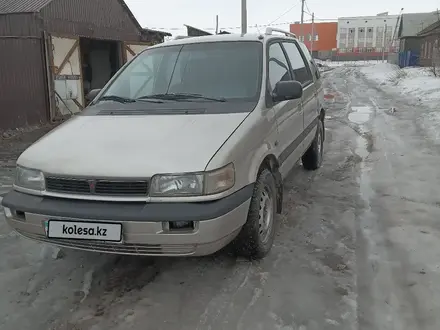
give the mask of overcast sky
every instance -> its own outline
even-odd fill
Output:
[[[158,1],[150,0],[125,0],[132,11],[143,27],[154,28],[167,31],[175,35],[187,34],[182,24],[191,25],[203,29],[209,29],[211,33],[215,28],[215,16],[219,14],[219,28],[239,33],[241,0],[162,0]],[[333,19],[346,16],[368,16],[387,11],[391,14],[398,14],[403,6],[405,13],[433,11],[440,7],[440,0],[365,0],[361,1],[345,0],[307,0],[307,11],[314,12],[317,19]],[[272,24],[275,26],[288,29],[288,25],[283,23],[300,21],[300,0],[247,0],[248,8],[248,26]],[[305,13],[305,20],[310,20],[311,16]],[[248,32],[258,30],[255,28],[248,28]],[[261,26],[260,31],[265,29]]]

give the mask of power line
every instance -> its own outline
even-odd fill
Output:
[[[258,24],[248,25],[248,28],[255,28],[273,26],[277,26],[295,24],[298,22],[296,21],[287,21],[278,23],[262,24]],[[171,31],[182,30],[186,29],[184,25],[180,27],[147,27],[154,30],[166,30]],[[218,30],[228,30],[241,29],[241,26],[223,26],[218,28],[220,29]],[[315,22],[320,21],[337,21],[337,19],[327,18],[317,18],[315,15]],[[199,29],[211,31],[215,31],[215,27],[207,27],[203,28],[199,28]],[[309,19],[304,19],[304,22],[310,22],[313,20]]]
[[[270,23],[268,24],[270,25],[274,23],[284,16],[290,12],[300,4],[298,3],[296,4],[295,5],[291,7],[283,13]]]
[[[304,1],[307,11],[305,11],[308,15],[312,16],[311,11],[308,6],[307,1]]]

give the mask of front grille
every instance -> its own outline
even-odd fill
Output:
[[[156,255],[179,256],[187,256],[195,253],[196,246],[192,244],[188,245],[174,244],[159,245],[145,244],[118,244],[107,242],[79,240],[57,239],[50,239],[42,235],[26,233],[19,230],[16,231],[23,236],[31,239],[46,243],[54,244],[63,247],[105,253],[110,253],[128,255],[139,255],[152,256]]]
[[[101,180],[96,182],[95,193],[99,195],[106,195],[119,196],[132,195],[137,196],[142,195],[146,195],[148,190],[148,185],[146,181],[134,181],[130,182],[122,181],[107,181]]]
[[[56,192],[65,193],[87,194],[91,193],[89,182],[87,180],[75,179],[69,179],[59,178],[47,177],[46,180],[46,190]]]
[[[69,178],[46,177],[46,190],[50,192],[73,194],[100,195],[105,196],[146,196],[148,193],[148,181],[133,181],[99,180],[94,180]]]

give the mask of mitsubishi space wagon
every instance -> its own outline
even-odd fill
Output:
[[[294,166],[300,161],[306,170],[316,170],[322,165],[325,115],[322,84],[319,71],[307,48],[293,34],[269,27],[264,34],[222,35],[182,38],[150,47],[133,58],[100,90],[93,90],[89,95],[91,102],[85,110],[50,132],[22,153],[17,161],[15,183],[2,202],[8,224],[23,237],[68,248],[118,254],[160,256],[197,256],[211,254],[229,245],[240,255],[252,258],[264,258],[271,249],[277,228],[277,217],[283,207],[283,181]]]

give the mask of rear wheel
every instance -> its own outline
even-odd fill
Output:
[[[277,190],[274,176],[268,169],[264,169],[259,175],[256,181],[251,201],[247,220],[240,233],[234,242],[235,248],[238,254],[246,257],[259,259],[265,257],[269,252],[273,244],[275,229],[276,206],[277,196]]]
[[[323,157],[323,135],[324,131],[323,128],[323,124],[320,119],[318,122],[316,134],[314,139],[308,150],[306,152],[302,157],[302,161],[303,165],[306,170],[316,170],[321,166]]]

